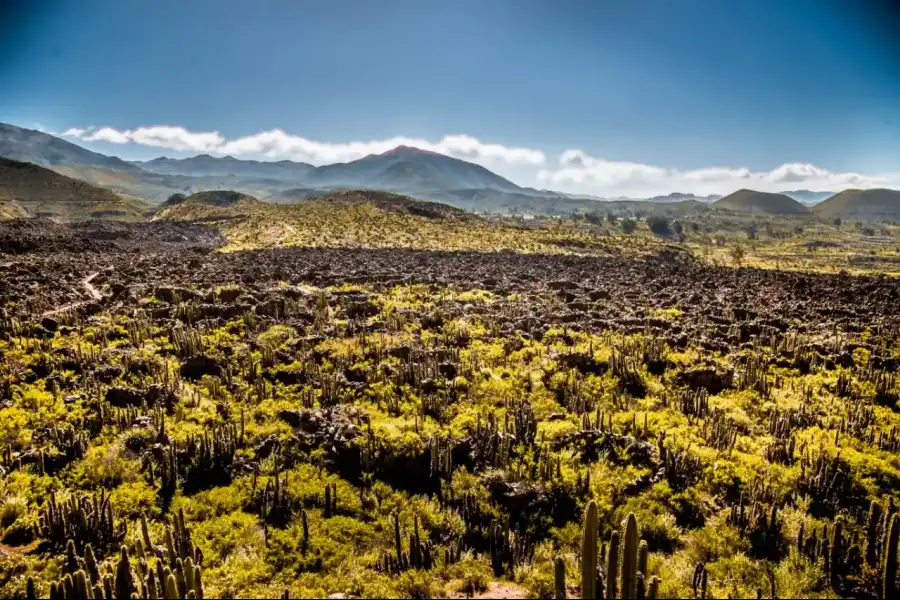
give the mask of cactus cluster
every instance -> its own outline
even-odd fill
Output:
[[[509,517],[503,520],[495,519],[488,530],[488,540],[492,570],[497,577],[505,576],[511,574],[517,566],[531,560],[534,554],[534,541],[527,531],[511,529]]]
[[[769,507],[759,501],[753,501],[746,505],[742,494],[738,503],[732,507],[727,519],[728,523],[738,529],[742,536],[746,537],[750,543],[750,554],[758,558],[766,558],[770,560],[778,560],[784,553],[786,548],[782,532],[781,523],[778,518],[778,503],[773,503]]]
[[[199,330],[189,327],[175,327],[170,332],[170,341],[174,349],[176,355],[181,358],[190,358],[201,354],[205,351],[205,347],[202,335]]]
[[[123,545],[114,565],[101,566],[91,543],[85,544],[82,557],[77,554],[75,541],[70,539],[66,545],[63,578],[51,584],[44,596],[56,600],[113,600],[139,598],[144,599],[202,599],[204,595],[202,579],[203,553],[191,542],[189,529],[185,526],[183,512],[179,511],[171,524],[166,522],[163,546],[154,545],[150,537],[148,524],[145,517],[141,517],[141,534],[131,550]],[[36,598],[38,594],[34,581],[29,579],[26,588],[27,598]]]
[[[394,554],[384,554],[379,561],[379,569],[384,572],[396,574],[409,569],[428,570],[432,569],[435,565],[433,554],[434,549],[432,543],[421,539],[418,517],[414,517],[413,526],[413,531],[408,534],[407,551],[404,551],[403,538],[401,530],[399,515],[395,514],[393,518],[394,540]]]
[[[580,560],[581,564],[580,598],[594,600],[606,598],[641,599],[654,599],[658,597],[660,581],[658,577],[649,577],[648,566],[649,549],[646,540],[640,540],[639,523],[632,512],[623,520],[621,531],[612,531],[608,546],[599,547],[598,543],[599,523],[596,503],[592,500],[587,504],[583,524]],[[554,565],[554,589],[556,598],[566,598],[565,568],[561,558],[557,558]]]
[[[126,536],[127,526],[124,521],[118,518],[108,494],[101,493],[92,497],[88,496],[78,497],[71,495],[65,500],[57,501],[56,494],[52,493],[40,512],[37,530],[37,534],[59,548],[65,547],[72,540],[80,549],[89,544],[103,551],[117,547]]]

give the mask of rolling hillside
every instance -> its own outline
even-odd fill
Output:
[[[175,175],[195,177],[232,177],[294,181],[300,181],[316,168],[311,165],[287,160],[272,162],[236,159],[230,156],[216,157],[205,154],[183,159],[177,159],[162,157],[147,161],[133,161],[132,163],[147,171],[164,175]]]
[[[206,191],[200,192],[187,196],[180,194],[174,195],[161,204],[161,208],[165,208],[185,204],[189,204],[223,207],[231,207],[237,205],[242,202],[251,203],[261,203],[261,201],[254,197],[240,192],[229,190],[218,190],[216,191]]]
[[[61,175],[52,170],[30,163],[0,158],[0,218],[10,218],[18,216],[40,216],[53,217],[63,221],[78,221],[92,219],[108,219],[134,221],[143,220],[151,206],[141,200],[134,198],[123,198],[109,190]]]
[[[311,171],[305,181],[307,187],[360,187],[408,193],[412,191],[432,191],[470,188],[493,189],[507,191],[521,191],[521,187],[479,165],[440,154],[404,146],[400,146],[385,153],[367,156],[355,161],[322,166]]]
[[[837,194],[817,205],[812,209],[814,213],[825,218],[832,218],[839,217],[844,220],[885,221],[891,222],[900,221],[900,191],[880,188],[879,189],[857,190],[846,190]]]
[[[47,167],[53,167],[63,165],[87,165],[131,173],[140,173],[142,169],[121,159],[94,152],[55,136],[34,130],[22,128],[8,124],[0,123],[0,157],[31,163]]]
[[[762,192],[745,189],[741,189],[713,203],[713,208],[741,212],[774,215],[801,215],[810,214],[809,209],[797,201],[783,194]]]

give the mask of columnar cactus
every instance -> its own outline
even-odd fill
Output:
[[[606,597],[610,599],[618,598],[617,591],[620,537],[618,531],[613,531],[611,535],[607,554],[606,585]]]
[[[878,530],[881,519],[881,505],[877,502],[872,502],[868,515],[866,526],[866,562],[870,567],[875,567],[877,563],[878,537]]]
[[[115,582],[116,598],[130,598],[133,591],[135,591],[134,580],[127,547],[122,547],[121,554],[116,569]]]
[[[650,580],[648,588],[647,597],[648,600],[655,600],[658,598],[658,594],[660,581],[659,577],[654,576]]]
[[[621,560],[622,582],[621,596],[623,599],[630,600],[636,598],[637,592],[638,549],[639,537],[638,526],[635,514],[631,513],[625,519],[623,530],[622,556]]]
[[[301,511],[302,535],[302,550],[305,554],[309,546],[309,536],[308,515],[307,511],[303,508]]]
[[[585,514],[581,551],[581,593],[583,599],[596,599],[596,593],[598,551],[597,545],[598,527],[598,516],[596,503],[592,500],[588,504]]]
[[[883,551],[882,576],[882,599],[885,600],[897,597],[898,590],[896,583],[897,574],[898,540],[900,540],[900,516],[894,514],[891,518],[885,539],[885,545]]]
[[[830,578],[833,584],[837,583],[841,575],[842,567],[844,561],[843,550],[842,525],[841,521],[835,521],[832,539],[830,546],[831,550],[830,562],[827,567]]]
[[[554,564],[554,598],[557,600],[562,600],[566,598],[565,566],[565,564],[562,557],[556,557]]]

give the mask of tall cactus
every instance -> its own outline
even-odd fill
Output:
[[[897,597],[897,591],[896,581],[897,575],[898,539],[900,539],[900,516],[893,514],[890,521],[885,540],[885,546],[883,550],[882,581],[882,594],[881,598],[884,600]]]
[[[878,537],[878,529],[881,518],[881,504],[874,500],[871,504],[866,524],[866,562],[870,567],[875,567],[877,563]]]
[[[565,564],[562,557],[557,556],[554,562],[554,598],[557,600],[562,600],[566,598],[565,566]]]
[[[637,592],[637,582],[638,550],[639,536],[637,520],[633,512],[629,514],[624,521],[621,566],[621,575],[622,581],[621,598],[628,600],[632,600],[636,598]]]
[[[697,563],[695,566],[694,573],[692,579],[692,589],[694,598],[698,598],[707,599],[707,592],[708,578],[705,563]]]
[[[302,550],[305,554],[309,546],[309,535],[308,514],[305,509],[301,509],[302,537]]]
[[[648,600],[656,600],[658,597],[660,580],[659,577],[654,576],[650,580],[648,588],[647,597]]]
[[[171,572],[166,576],[165,591],[165,598],[168,600],[172,599],[176,599],[179,597],[178,594],[175,576]]]
[[[122,547],[121,554],[116,569],[115,582],[116,598],[130,598],[132,593],[135,589],[127,547]]]
[[[151,539],[149,533],[149,527],[146,515],[141,515],[140,524],[142,539],[146,550],[151,551],[153,547]]]
[[[617,591],[619,556],[620,536],[618,531],[613,531],[611,535],[607,555],[606,584],[606,597],[610,599],[618,598]]]
[[[73,575],[73,583],[76,597],[80,599],[87,599],[91,597],[91,593],[92,591],[88,584],[87,576],[83,570],[80,570]]]
[[[405,569],[404,562],[404,555],[402,547],[402,540],[399,519],[399,514],[395,512],[394,519],[394,526],[395,546],[396,558],[399,571]]]
[[[148,574],[146,579],[145,586],[146,594],[148,598],[157,598],[162,596],[157,585],[156,581],[156,577],[153,571],[151,569]]]
[[[843,555],[844,547],[842,535],[842,524],[840,520],[837,520],[834,525],[832,541],[830,547],[831,553],[830,558],[830,562],[827,566],[830,579],[833,585],[837,585],[841,575],[844,559]]]
[[[638,572],[643,574],[646,579],[648,572],[648,567],[649,549],[646,540],[641,540],[638,549]]]
[[[587,506],[584,521],[581,554],[581,598],[594,600],[597,596],[596,584],[597,580],[597,572],[598,550],[597,546],[598,526],[598,516],[596,503],[592,499]]]

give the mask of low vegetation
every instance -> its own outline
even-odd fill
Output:
[[[7,597],[478,597],[851,597],[888,598],[897,596],[898,385],[898,287],[893,278],[755,267],[772,251],[815,237],[870,239],[851,224],[824,224],[797,233],[790,221],[746,220],[668,220],[664,229],[636,219],[631,234],[615,219],[536,222],[484,219],[415,201],[349,192],[333,199],[277,208],[246,198],[173,201],[154,223],[63,225],[16,221],[0,226],[0,450],[0,596]]]

